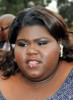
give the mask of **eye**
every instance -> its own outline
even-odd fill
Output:
[[[18,43],[18,46],[25,47],[29,45],[26,43]]]
[[[48,41],[39,41],[38,44],[40,46],[48,44]]]

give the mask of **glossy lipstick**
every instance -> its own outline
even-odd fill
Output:
[[[27,65],[28,64],[30,68],[34,68],[38,66],[37,65],[41,62],[39,61],[35,59],[36,60],[31,59],[27,61]]]

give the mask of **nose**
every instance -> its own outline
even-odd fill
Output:
[[[35,46],[31,46],[27,48],[26,53],[28,55],[38,55],[38,51],[36,47]]]

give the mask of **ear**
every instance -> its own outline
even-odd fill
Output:
[[[62,39],[58,41],[58,43],[60,47],[60,57],[64,56],[63,55],[63,50]]]
[[[62,45],[62,40],[61,38],[58,42],[59,45]]]
[[[60,47],[60,51],[62,48],[62,40],[61,38],[58,42],[58,43]]]

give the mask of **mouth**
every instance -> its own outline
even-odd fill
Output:
[[[37,65],[41,63],[41,62],[37,60],[31,60],[33,59],[29,60],[28,59],[27,63],[30,68],[35,68],[39,66]]]

